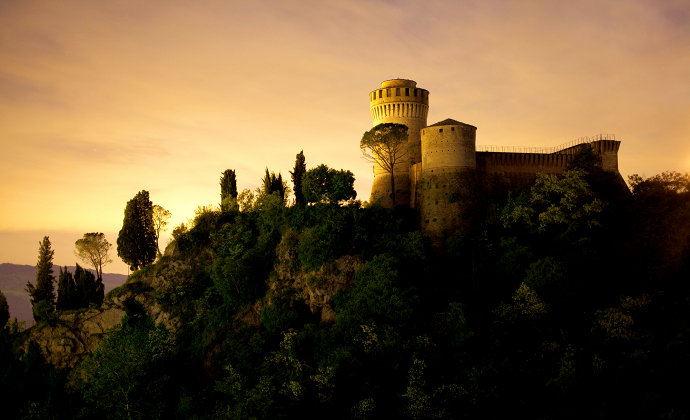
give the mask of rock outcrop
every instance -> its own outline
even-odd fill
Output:
[[[105,303],[101,308],[63,314],[59,316],[54,325],[37,325],[28,330],[24,346],[28,348],[29,342],[35,342],[41,349],[46,361],[58,367],[74,367],[87,355],[96,349],[108,331],[119,325],[125,313],[123,308],[111,303]]]

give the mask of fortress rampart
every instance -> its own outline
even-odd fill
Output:
[[[427,125],[428,101],[429,91],[417,87],[416,82],[404,79],[391,79],[381,83],[381,87],[369,93],[370,109],[373,126],[383,123],[394,123],[403,124],[408,127],[408,141],[402,157],[394,169],[397,204],[409,205],[411,200],[410,173],[411,166],[421,161],[421,141],[420,130]],[[379,201],[382,205],[391,206],[392,202],[390,196],[390,174],[379,165],[374,164],[374,181],[370,201]]]
[[[408,141],[405,157],[394,170],[397,204],[409,205],[418,211],[423,232],[433,239],[442,239],[449,233],[466,228],[471,221],[472,208],[480,188],[490,180],[497,180],[511,190],[518,191],[532,184],[536,178],[537,173],[562,174],[577,153],[588,147],[600,158],[602,170],[618,174],[618,152],[621,142],[608,135],[579,139],[572,143],[551,148],[535,147],[476,146],[476,127],[452,119],[448,119],[426,126],[429,91],[416,87],[416,82],[404,79],[392,79],[381,83],[381,88],[371,91],[369,97],[373,126],[383,123],[398,123],[408,126]],[[389,174],[376,164],[374,170],[374,182],[370,201],[385,206],[392,206]]]

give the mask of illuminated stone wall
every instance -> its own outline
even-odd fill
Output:
[[[470,221],[469,212],[474,196],[476,168],[476,127],[449,119],[421,129],[421,144],[422,160],[421,177],[415,193],[417,207],[419,212],[422,231],[429,237],[442,239],[446,233],[461,229]]]
[[[421,161],[420,130],[427,125],[428,103],[429,91],[416,87],[416,82],[404,79],[392,79],[381,83],[381,87],[369,93],[372,127],[382,123],[394,123],[403,124],[408,127],[408,140],[404,157],[399,162],[394,169],[396,190],[396,204],[409,205],[411,192],[410,187],[410,169],[412,165]],[[379,165],[374,164],[374,180],[371,193],[370,202],[389,207],[393,204],[390,197],[390,174]]]
[[[427,126],[428,103],[429,91],[417,87],[416,82],[405,79],[393,79],[382,82],[381,87],[369,93],[371,118],[374,126],[383,123],[398,123],[408,126],[408,140],[404,157],[395,167],[396,204],[408,205],[418,210],[422,231],[437,244],[453,233],[467,228],[481,211],[477,205],[478,198],[489,191],[508,191],[517,193],[534,182],[537,173],[563,174],[574,154],[584,147],[591,147],[594,152],[601,157],[602,169],[617,174],[623,187],[626,185],[618,172],[618,153],[620,141],[602,138],[556,150],[551,153],[523,153],[525,148],[516,148],[498,147],[499,151],[476,151],[476,127],[450,119]],[[392,206],[390,180],[390,174],[375,163],[373,184],[370,203],[388,207]]]

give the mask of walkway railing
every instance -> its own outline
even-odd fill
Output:
[[[597,134],[599,135],[581,137],[554,147],[536,147],[514,146],[479,145],[475,148],[477,152],[491,152],[514,153],[554,154],[556,153],[569,154],[574,154],[575,150],[574,147],[583,144],[603,140],[615,140],[615,134]]]

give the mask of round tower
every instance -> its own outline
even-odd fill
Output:
[[[418,194],[418,206],[422,230],[425,234],[433,239],[443,239],[446,234],[468,227],[470,220],[470,210],[473,203],[476,168],[476,127],[453,120],[448,119],[421,129],[422,171]]]
[[[370,108],[373,126],[383,123],[394,123],[403,124],[408,127],[408,138],[407,147],[403,157],[394,169],[396,196],[396,204],[410,205],[410,169],[413,164],[421,162],[421,141],[420,130],[426,126],[428,110],[428,91],[417,87],[415,81],[404,79],[391,79],[381,83],[381,87],[370,92]],[[374,164],[374,180],[370,200],[371,204],[376,202],[385,206],[392,206],[390,186],[390,174],[379,165]]]

